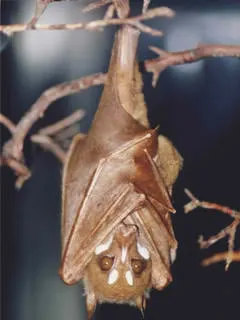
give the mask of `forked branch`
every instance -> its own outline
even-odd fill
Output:
[[[223,261],[227,261],[230,257],[231,261],[233,261],[240,262],[240,251],[237,251],[229,253],[228,251],[226,252],[218,253],[214,255],[209,258],[203,260],[202,263],[203,266],[209,266],[209,265]]]
[[[118,18],[98,20],[85,23],[63,24],[57,24],[53,25],[49,24],[34,24],[33,30],[80,30],[80,29],[92,31],[101,30],[105,27],[115,25],[130,25],[138,29],[142,32],[148,33],[154,36],[162,36],[162,32],[147,26],[141,23],[141,21],[149,20],[154,18],[161,17],[174,17],[174,11],[166,7],[159,7],[157,8],[151,9],[143,13],[143,14],[132,17],[126,18]],[[18,32],[22,32],[30,29],[29,24],[16,24],[14,25],[0,25],[0,31],[8,35],[11,35]]]
[[[23,156],[22,152],[24,140],[30,129],[39,118],[43,117],[44,113],[50,104],[58,99],[87,89],[93,86],[104,84],[107,78],[107,74],[102,73],[98,73],[68,82],[63,83],[46,90],[37,100],[26,114],[22,118],[13,131],[12,129],[10,120],[6,118],[0,118],[0,122],[7,126],[13,134],[12,138],[6,142],[3,148],[3,159],[5,159],[4,163],[8,165],[14,170],[20,166],[22,167],[23,160]],[[156,85],[156,82],[161,72],[171,65],[177,65],[194,62],[207,57],[225,56],[240,57],[240,46],[209,45],[205,45],[198,48],[180,52],[170,53],[157,49],[161,56],[158,58],[147,60],[143,62],[146,71],[153,72],[153,85]],[[20,170],[15,171],[20,174]]]
[[[23,158],[22,149],[23,151],[23,143],[25,138],[33,124],[40,118],[43,117],[44,114],[49,105],[56,100],[68,95],[76,93],[86,89],[90,87],[104,83],[106,79],[106,74],[99,73],[68,82],[63,83],[48,89],[45,91],[43,93],[31,107],[29,111],[24,115],[15,128],[13,137],[4,145],[3,150],[3,157],[7,158],[11,157],[17,160],[22,160]]]
[[[145,61],[145,65],[146,71],[153,73],[153,79],[152,83],[154,87],[155,86],[160,75],[162,71],[164,71],[167,67],[175,65],[179,65],[188,63],[192,63],[206,58],[217,57],[240,57],[240,46],[222,45],[218,45],[202,44],[193,49],[177,52],[168,52],[156,47],[149,47],[152,51],[159,55],[159,58]]]
[[[16,126],[8,119],[2,115],[0,118],[0,122],[6,126],[12,132],[12,138],[4,144],[1,164],[5,164],[12,168],[18,175],[30,176],[30,171],[24,166],[23,147],[24,140],[30,129],[37,120],[43,116],[46,110],[51,103],[58,99],[68,95],[73,94],[97,85],[104,84],[107,78],[107,74],[99,73],[68,82],[63,83],[46,90],[36,101],[22,118]],[[144,0],[142,15],[128,18],[122,18],[123,14],[126,10],[122,8],[123,3],[119,0],[101,0],[87,7],[87,10],[91,10],[106,4],[110,4],[109,11],[103,20],[94,21],[89,23],[68,25],[35,25],[35,23],[44,11],[46,7],[53,0],[37,0],[37,7],[35,15],[30,24],[20,25],[0,26],[0,31],[8,33],[20,32],[30,28],[35,30],[40,29],[52,30],[57,29],[73,30],[78,28],[81,29],[93,30],[110,25],[115,25],[126,24],[134,26],[144,32],[149,32],[155,35],[161,35],[160,30],[154,30],[147,26],[141,24],[140,21],[150,19],[161,16],[172,17],[175,13],[168,8],[164,7],[147,10],[149,4],[149,0]],[[149,48],[161,56],[157,58],[144,61],[145,71],[153,73],[153,85],[156,85],[157,80],[161,72],[169,66],[194,62],[207,57],[225,56],[240,57],[240,46],[208,45],[202,45],[197,48],[179,52],[170,53],[154,47]],[[46,144],[48,149],[56,149],[52,143],[49,143],[49,139],[44,138],[39,140],[39,136],[35,137],[33,142],[41,141],[41,144]],[[120,18],[111,19],[115,9]],[[64,159],[60,152],[54,152],[60,159]],[[49,133],[39,132],[42,136],[49,136]],[[124,4],[128,7],[127,0]]]
[[[237,228],[240,223],[240,212],[232,209],[231,208],[214,203],[203,201],[198,200],[188,189],[185,189],[185,192],[191,201],[184,206],[185,213],[188,213],[198,207],[217,210],[223,213],[231,216],[234,220],[232,223],[223,229],[217,234],[212,236],[206,240],[203,239],[203,236],[200,236],[198,241],[201,248],[207,248],[222,239],[228,236],[228,249],[227,253],[218,254],[204,260],[202,263],[205,266],[224,260],[226,262],[225,266],[225,270],[229,270],[228,269],[232,261],[239,261],[239,253],[234,251],[234,244]]]
[[[65,151],[61,148],[59,144],[54,141],[54,138],[50,137],[50,136],[58,134],[64,131],[64,129],[71,127],[75,123],[83,118],[84,114],[83,110],[78,110],[69,116],[58,122],[42,129],[36,134],[32,135],[30,139],[34,143],[39,145],[46,150],[50,151],[59,159],[61,163],[64,163],[66,155]],[[25,181],[31,176],[31,171],[25,166],[23,158],[16,159],[11,156],[4,156],[0,155],[0,165],[6,165],[10,167],[15,173],[18,177],[15,184],[16,188],[20,189]],[[7,118],[4,115],[0,114],[0,122],[8,128],[13,135],[17,132],[17,127]],[[12,139],[8,141],[12,141],[13,137]]]

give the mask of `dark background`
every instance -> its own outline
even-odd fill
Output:
[[[145,319],[225,320],[239,318],[240,265],[234,262],[226,274],[223,263],[204,268],[200,266],[202,258],[227,249],[226,238],[208,250],[200,251],[197,242],[198,236],[203,233],[206,237],[215,234],[232,221],[220,213],[200,209],[187,216],[183,212],[183,206],[188,200],[183,191],[186,186],[200,198],[239,209],[240,151],[240,61],[235,58],[217,58],[183,66],[171,67],[162,74],[156,88],[151,88],[151,75],[144,75],[144,91],[152,125],[160,124],[160,131],[171,139],[184,158],[184,167],[175,186],[173,200],[177,213],[173,218],[174,227],[179,244],[177,259],[172,268],[174,282],[162,292],[153,291],[147,305]],[[2,170],[1,196],[2,260],[2,304],[3,320],[74,320],[85,319],[83,289],[78,285],[69,288],[57,277],[60,258],[60,204],[61,166],[54,156],[33,145],[27,140],[25,144],[26,160],[32,171],[32,177],[19,192],[14,189],[14,175],[7,167]],[[25,32],[8,39],[1,35],[2,52],[1,56],[2,78],[1,86],[2,112],[16,123],[43,91],[53,85],[107,69],[112,43],[114,28],[108,28],[103,33],[79,31],[59,31]],[[161,1],[153,1],[151,5],[166,5],[175,9],[178,15],[172,19],[157,19],[148,23],[164,31],[165,36],[159,39],[144,34],[140,40],[139,61],[155,56],[148,49],[148,45],[156,45],[172,52],[195,47],[199,42],[210,43],[240,44],[240,1],[172,1]],[[44,118],[35,125],[32,132],[65,116],[80,107],[86,109],[86,117],[80,124],[80,131],[87,132],[103,88],[98,87],[60,100],[52,104]],[[74,22],[99,18],[104,12],[100,10],[82,16],[82,1],[52,3],[41,19],[40,23],[55,23]],[[2,24],[21,23],[29,20],[34,8],[34,1],[2,1]],[[94,319],[142,319],[138,310],[131,307],[105,304],[98,308]],[[2,144],[9,136],[8,131],[2,128]],[[137,10],[142,2],[138,0],[133,2]],[[239,232],[236,239],[236,247],[239,248]]]

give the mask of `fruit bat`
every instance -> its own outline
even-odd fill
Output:
[[[147,116],[147,109],[142,91],[142,80],[136,58],[136,54],[140,32],[131,26],[125,24],[116,33],[110,61],[107,79],[91,128],[86,136],[78,135],[73,139],[63,171],[62,196],[62,253],[60,275],[64,282],[70,285],[83,279],[86,293],[86,304],[89,318],[91,318],[97,303],[109,302],[116,303],[127,303],[137,306],[143,313],[151,287],[161,291],[172,279],[170,267],[175,257],[177,242],[174,235],[170,214],[175,212],[170,199],[173,185],[178,175],[182,162],[182,158],[169,140],[163,136],[158,136],[157,130],[151,128]],[[122,16],[130,14],[127,9]]]

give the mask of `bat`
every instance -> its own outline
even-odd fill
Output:
[[[137,48],[140,32],[131,26],[124,25],[116,33],[110,61],[107,80],[105,84],[98,108],[87,136],[76,135],[70,147],[63,171],[62,196],[62,219],[61,223],[62,249],[60,276],[66,284],[74,284],[83,279],[86,293],[86,305],[89,318],[91,318],[98,303],[108,302],[113,303],[128,303],[144,311],[151,287],[161,291],[172,279],[170,268],[176,254],[177,244],[172,226],[170,214],[175,212],[171,202],[172,188],[182,165],[182,158],[169,140],[163,136],[158,136],[157,129],[151,129],[147,116],[147,109],[142,91],[142,80],[136,57]],[[129,10],[121,11],[121,16],[128,16]],[[114,0],[122,4],[124,0]]]

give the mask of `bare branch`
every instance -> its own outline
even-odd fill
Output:
[[[15,129],[15,125],[12,121],[2,114],[0,114],[0,123],[2,124],[13,134]]]
[[[113,18],[115,11],[115,7],[114,5],[110,5],[107,10],[104,16],[104,20],[108,20]]]
[[[54,135],[60,131],[61,131],[67,127],[71,126],[72,125],[83,118],[85,114],[84,110],[81,109],[76,111],[69,116],[55,123],[54,124],[41,129],[38,133],[41,135],[47,136],[48,135]]]
[[[145,13],[147,11],[150,4],[151,0],[143,0],[143,7],[142,12]]]
[[[56,1],[54,0],[36,0],[36,4],[35,11],[33,18],[31,19],[27,25],[27,28],[34,28],[35,25],[46,9],[49,4],[50,3]]]
[[[83,8],[82,12],[85,12],[83,13],[87,12],[97,9],[108,4],[110,4],[114,1],[110,0],[102,0],[94,2],[93,2],[88,5],[84,8]]]
[[[80,135],[81,134],[83,139],[85,136],[87,135],[79,132],[79,127],[75,125],[72,125],[72,126],[65,129],[60,132],[55,136],[54,135],[54,140],[56,140],[61,146],[64,150],[68,150],[68,148],[69,148],[73,138],[76,134]]]
[[[5,160],[4,158],[4,162],[6,162],[9,167],[18,175],[21,176],[30,177],[31,174],[27,167],[23,164],[19,162],[18,162],[14,159],[9,158],[11,159],[7,159]]]
[[[150,60],[146,60],[144,63],[146,71],[153,73],[153,80],[152,82],[153,86],[156,86],[157,81],[161,72],[170,66],[196,62],[202,59],[212,57],[221,57],[225,56],[234,57],[240,57],[240,46],[226,45],[216,45],[200,44],[197,48],[184,51],[174,52],[168,52],[155,47],[150,47],[150,51],[151,50],[159,55],[161,57],[154,59]]]
[[[204,201],[200,201],[187,189],[184,190],[184,191],[191,200],[191,201],[184,206],[184,212],[187,213],[188,213],[198,207],[201,207],[207,209],[214,209],[231,216],[234,218],[240,218],[240,212],[232,209],[228,207],[220,205],[216,203],[213,203]]]
[[[44,113],[50,103],[64,96],[75,93],[96,85],[103,84],[107,78],[106,74],[99,73],[69,82],[66,82],[46,90],[33,105],[30,110],[22,119],[18,124],[16,128],[16,131],[12,139],[5,144],[4,149],[4,156],[6,157],[10,156],[16,159],[21,159],[23,158],[22,154],[23,140],[31,127]],[[172,53],[167,53],[158,49],[158,53],[162,54],[160,58],[145,61],[144,63],[146,70],[154,73],[153,84],[155,85],[160,72],[170,65],[188,63],[199,60],[199,59],[214,56],[240,56],[240,46],[228,46],[206,45],[207,46],[202,46],[195,49],[185,51]]]
[[[120,18],[125,18],[128,16],[129,16],[130,11],[129,0],[100,0],[90,4],[82,10],[85,12],[93,10],[99,8],[108,4],[110,4],[109,8],[108,8],[106,13],[104,19],[109,19],[113,17],[115,11],[117,12],[117,16]]]
[[[203,266],[209,266],[209,265],[223,261],[225,261],[230,258],[229,257],[230,255],[231,261],[233,261],[240,262],[240,252],[238,251],[234,251],[236,252],[232,252],[229,256],[229,252],[226,252],[218,253],[214,255],[209,258],[203,260],[202,263]]]
[[[225,270],[227,271],[230,265],[233,260],[234,244],[237,227],[239,226],[240,222],[240,212],[218,204],[204,201],[200,201],[187,189],[185,189],[185,193],[192,200],[183,207],[186,214],[198,207],[217,210],[234,218],[234,221],[228,226],[223,229],[217,234],[212,236],[206,240],[203,239],[203,236],[200,236],[198,241],[200,245],[200,248],[207,248],[223,238],[228,237],[228,255],[226,255],[226,259]],[[209,260],[211,265],[212,262],[211,258],[203,261],[204,265],[208,265]]]
[[[112,19],[98,20],[86,23],[64,24],[48,25],[50,24],[38,24],[34,25],[34,30],[77,30],[81,29],[93,31],[100,30],[105,27],[112,25],[124,25],[122,24],[130,25],[144,32],[149,33],[153,35],[159,36],[163,35],[161,31],[155,30],[149,27],[144,26],[139,22],[142,21],[149,20],[158,17],[173,17],[175,12],[166,7],[160,7],[158,8],[151,9],[141,15],[136,16],[128,18],[118,18]],[[29,24],[16,24],[14,25],[0,25],[0,31],[7,34],[7,35],[12,34],[18,32],[22,32],[29,29]]]
[[[18,189],[20,189],[24,182],[31,177],[31,171],[21,162],[9,157],[10,158],[6,158],[2,156],[1,157],[0,165],[6,165],[11,169],[12,169],[14,173],[18,176],[18,178],[15,183],[15,187]]]
[[[50,137],[38,134],[36,134],[31,136],[31,141],[41,146],[45,149],[52,152],[61,162],[63,164],[65,160],[66,156],[66,153],[61,149],[59,145],[54,142]]]
[[[23,160],[22,148],[23,150],[23,142],[27,134],[32,126],[39,118],[43,117],[44,113],[50,104],[54,101],[60,98],[86,89],[92,86],[98,85],[104,83],[106,79],[106,75],[101,73],[96,74],[68,82],[63,83],[46,90],[37,100],[30,109],[23,117],[17,125],[13,136],[10,140],[5,143],[3,150],[3,155],[6,159],[10,157],[19,160]]]
[[[65,134],[63,129],[71,129],[71,133],[73,134],[72,128],[74,123],[78,121],[82,118],[84,114],[83,110],[78,110],[71,115],[60,121],[39,131],[39,133],[31,136],[31,141],[41,146],[45,149],[52,152],[63,164],[65,160],[66,154],[59,145],[51,138],[46,134],[57,134],[61,135]],[[9,154],[8,156],[4,155],[0,155],[0,165],[6,165],[10,167],[15,173],[18,177],[15,184],[16,188],[20,189],[25,181],[31,176],[31,172],[25,165],[23,159],[15,159]],[[17,127],[6,117],[0,114],[1,122],[8,126],[10,125],[11,131],[14,137]],[[68,133],[68,139],[70,136]]]
[[[213,236],[212,236],[206,240],[204,240],[203,235],[199,236],[198,242],[200,246],[201,249],[205,249],[210,247],[210,246],[214,244],[218,241],[226,237],[226,236],[230,236],[230,233],[231,235],[233,229],[235,229],[235,221],[233,221],[230,225],[221,230],[220,232]]]
[[[44,113],[50,104],[54,101],[62,97],[87,89],[92,86],[104,84],[107,78],[107,74],[99,73],[68,82],[63,83],[46,90],[37,100],[19,122],[16,127],[7,119],[3,116],[0,117],[0,122],[7,126],[13,134],[12,138],[6,142],[3,148],[3,155],[4,163],[10,166],[12,169],[17,168],[16,173],[25,172],[28,170],[24,165],[24,160],[22,152],[24,140],[30,129],[35,122],[44,115]],[[238,57],[240,54],[240,46],[229,46],[207,45],[190,50],[180,52],[170,53],[154,48],[154,51],[160,53],[161,57],[154,59],[145,61],[144,63],[146,71],[154,72],[153,84],[155,84],[160,72],[170,65],[189,63],[203,58],[217,56],[234,56]],[[240,214],[229,208],[221,206],[220,210],[234,217]],[[196,199],[184,207],[189,209],[192,210],[199,205]],[[219,205],[202,202],[201,205],[207,208],[212,208],[219,209]],[[149,18],[154,16],[154,11],[149,10],[146,14]],[[147,29],[148,27],[143,25],[139,25],[138,21],[134,24],[138,24],[138,27]],[[18,168],[13,160],[17,162],[21,168]]]

